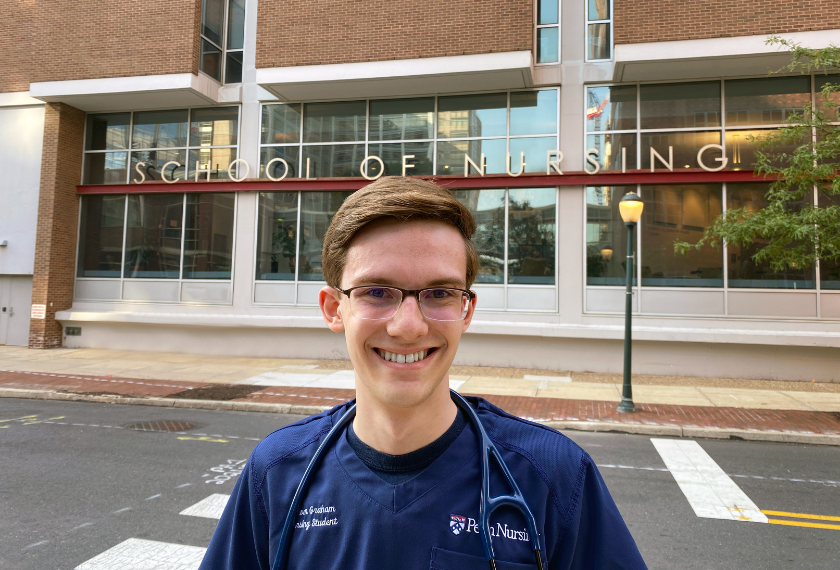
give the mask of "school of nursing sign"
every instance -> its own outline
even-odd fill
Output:
[[[725,149],[720,144],[708,144],[699,149],[696,159],[699,167],[708,172],[717,172],[726,167],[729,159],[723,155]],[[384,163],[380,157],[372,155],[365,157],[359,167],[361,176],[368,180],[375,180],[384,174]],[[289,164],[283,158],[274,158],[266,164],[266,175],[270,181],[280,182],[289,174]],[[229,178],[235,182],[241,182],[248,178],[251,166],[243,159],[236,159],[228,165]],[[673,172],[673,146],[669,146],[667,159],[652,147],[649,148],[650,160],[650,171],[655,172],[656,159],[668,170]],[[594,175],[600,172],[600,151],[594,148],[586,149],[586,164],[584,168],[587,174]],[[556,174],[563,175],[560,165],[563,159],[563,153],[557,150],[548,150],[546,175]],[[465,153],[464,158],[464,176],[468,177],[471,168],[481,176],[485,175],[486,163],[485,156],[482,152],[478,165]],[[523,152],[520,153],[518,170],[512,171],[512,156],[508,153],[506,157],[506,173],[510,176],[519,176],[524,173],[525,159]],[[176,161],[169,161],[161,168],[161,179],[170,185],[179,181],[166,175],[170,166],[174,169],[184,165]],[[720,164],[714,167],[708,166],[704,161],[704,153],[710,149],[718,149],[723,156],[712,159]],[[210,168],[200,168],[200,162],[196,162],[194,181],[198,182],[203,176],[205,180],[210,180]],[[402,175],[405,176],[415,165],[410,162],[416,155],[402,155]],[[142,184],[146,179],[145,172],[140,169],[146,166],[146,162],[138,162],[134,168],[141,178],[132,182]],[[379,166],[379,174],[370,177],[366,172],[369,161],[377,162]],[[283,176],[275,177],[268,173],[275,163],[284,166]],[[622,172],[626,172],[626,148],[621,148]],[[310,176],[310,159],[306,158],[306,180],[317,179]],[[232,174],[235,165],[236,177]]]

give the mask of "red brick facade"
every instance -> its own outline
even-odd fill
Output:
[[[533,49],[533,0],[465,0],[461,2],[431,0],[409,3],[380,0],[349,2],[338,0],[322,0],[315,5],[308,0],[260,0],[258,8],[258,26],[256,56],[256,68],[263,68],[421,58],[526,50]]]
[[[46,305],[46,319],[30,319],[29,348],[51,348],[60,347],[62,343],[62,327],[55,319],[55,312],[71,308],[74,286],[74,273],[78,218],[78,199],[76,187],[80,180],[82,164],[82,150],[85,122],[85,113],[66,104],[46,104],[35,258],[34,263],[32,303]]]
[[[624,44],[755,35],[766,35],[840,28],[840,3],[835,0],[688,0],[683,2],[663,1],[614,0],[614,26],[615,44]]]
[[[0,36],[0,48],[4,61],[0,68],[0,92],[27,91],[31,82],[53,81],[198,72],[201,0],[17,0],[3,3],[4,31]]]

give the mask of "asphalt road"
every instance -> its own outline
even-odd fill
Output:
[[[0,404],[0,570],[70,570],[127,539],[135,538],[206,547],[216,524],[214,519],[182,516],[177,514],[213,493],[230,494],[240,466],[258,440],[275,429],[296,420],[298,416],[45,401],[1,399]],[[786,526],[698,518],[647,436],[569,432],[595,459],[650,569],[840,569],[840,530]],[[784,444],[699,440],[700,445],[760,509],[840,517],[840,448]],[[137,431],[126,427],[132,424],[166,420],[189,422],[196,426],[183,433]]]

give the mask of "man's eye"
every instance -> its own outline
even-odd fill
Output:
[[[452,295],[454,293],[446,289],[433,289],[429,291],[430,297],[436,299],[444,299]]]
[[[363,291],[363,296],[376,299],[381,299],[389,296],[388,290],[384,288],[371,288]]]

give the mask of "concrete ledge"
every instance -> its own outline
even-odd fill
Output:
[[[840,435],[828,435],[808,433],[794,433],[774,431],[752,431],[733,429],[699,428],[675,426],[659,426],[598,422],[574,421],[539,422],[554,429],[599,432],[612,432],[658,436],[722,439],[737,439],[783,443],[791,443],[840,446]],[[165,398],[137,398],[109,395],[98,396],[39,390],[0,388],[0,398],[36,399],[166,407],[253,412],[311,415],[320,413],[331,408],[330,406],[310,406],[248,402],[197,400]]]

